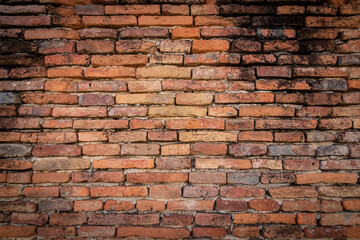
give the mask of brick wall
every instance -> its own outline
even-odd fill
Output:
[[[103,237],[196,238],[360,238],[360,188],[358,182],[358,172],[360,168],[360,2],[355,0],[310,1],[300,0],[134,0],[0,0],[0,90],[0,237],[77,238]]]

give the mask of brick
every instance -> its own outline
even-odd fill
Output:
[[[200,65],[235,65],[240,63],[240,55],[238,54],[234,54],[214,53],[208,53],[206,54],[201,54],[185,55],[184,64],[185,65],[193,66]]]
[[[91,108],[83,107],[56,107],[52,109],[54,110],[53,111],[52,115],[56,117],[104,117],[108,114],[105,107],[95,107]]]
[[[135,205],[130,201],[121,201],[111,200],[107,200],[105,203],[104,208],[105,210],[110,211],[123,211],[135,209]]]
[[[36,170],[65,170],[88,169],[90,166],[90,161],[85,159],[73,159],[67,158],[69,159],[63,159],[60,161],[56,159],[38,159],[34,161],[33,165],[33,169]]]
[[[309,198],[313,198],[318,196],[318,193],[314,188],[310,187],[280,187],[276,188],[273,188],[269,189],[270,194],[272,198],[279,198],[292,199],[308,197]]]
[[[124,82],[118,81],[97,81],[93,80],[91,81],[83,81],[78,83],[78,91],[90,92],[95,91],[114,92],[122,92],[127,90],[126,85]]]
[[[88,172],[77,172],[73,173],[71,177],[73,182],[87,182],[91,183],[98,182],[121,182],[125,180],[125,175],[121,172],[107,172],[97,171],[99,172],[95,172],[92,174]]]
[[[359,220],[358,216],[355,214],[349,213],[345,214],[333,213],[329,213],[327,214],[323,214],[321,215],[320,224],[324,226],[328,226],[345,225],[357,225]]]
[[[279,132],[274,134],[274,141],[285,142],[303,142],[305,141],[305,137],[303,133],[301,132]]]
[[[338,91],[343,91],[347,90],[347,86],[346,81],[339,79],[322,79],[324,80],[319,80],[312,83],[312,89],[315,90],[321,90]]]
[[[243,55],[242,60],[245,65],[256,64],[271,64],[276,62],[276,58],[274,55],[270,54],[245,54],[247,55]]]
[[[232,142],[236,142],[237,138],[236,133],[216,132],[179,132],[179,140],[182,142],[225,142],[229,141]]]
[[[82,29],[79,31],[81,39],[97,39],[106,38],[117,39],[117,34],[118,36],[117,30],[112,29],[100,28],[85,28],[87,29]]]
[[[171,33],[172,40],[173,39],[199,39],[200,37],[200,29],[198,28],[174,28]]]
[[[203,107],[185,106],[170,106],[168,107],[151,107],[150,106],[148,115],[152,118],[153,117],[197,117],[206,116],[207,110],[207,109]]]
[[[50,215],[50,219],[49,221],[50,225],[60,225],[64,226],[71,225],[80,225],[87,222],[87,219],[85,214],[81,213],[52,213],[54,214]]]
[[[121,14],[128,15],[160,15],[160,5],[108,5],[106,6],[105,7],[105,14],[108,15],[117,15]]]
[[[184,226],[189,225],[193,222],[194,218],[192,215],[185,215],[177,214],[173,214],[166,216],[166,215],[162,217],[162,222],[164,225],[177,226]]]
[[[303,117],[327,117],[331,115],[331,108],[327,107],[304,107],[299,110],[297,110],[296,116]]]
[[[165,202],[163,201],[144,200],[143,200],[138,200],[136,204],[136,208],[140,211],[164,211],[165,209]]]
[[[140,227],[133,226],[129,227],[118,227],[117,230],[117,236],[120,237],[127,237],[131,236],[138,237],[151,237],[158,238],[156,237],[174,239],[182,238],[186,238],[190,236],[190,232],[188,229],[184,228],[176,228],[154,227]]]
[[[295,224],[295,215],[291,214],[287,214],[269,213],[256,214],[250,213],[246,213],[242,214],[235,214],[234,217],[234,223],[239,224],[257,224],[270,223]]]
[[[322,146],[317,148],[316,151],[316,155],[321,156],[328,156],[332,155],[337,156],[346,156],[349,154],[349,150],[347,146],[339,145],[328,145],[326,146]]]
[[[41,198],[54,197],[58,197],[59,195],[59,187],[25,187],[22,192],[22,195],[29,198]]]
[[[85,155],[95,156],[108,155],[119,155],[120,153],[120,145],[116,144],[90,144],[82,146],[84,156]]]
[[[186,40],[164,40],[162,41],[161,41],[159,46],[160,52],[167,53],[190,53],[191,46],[191,42]]]
[[[97,68],[86,68],[84,71],[84,77],[87,78],[118,78],[135,77],[135,69],[128,67],[113,67],[109,68],[105,67],[101,67]]]
[[[13,68],[9,73],[9,78],[19,79],[28,78],[34,78],[47,77],[47,73],[45,68],[41,67],[21,67],[19,68]]]
[[[235,108],[231,107],[212,107],[208,108],[208,114],[209,116],[220,117],[232,117],[237,115],[237,110]]]
[[[160,153],[160,146],[156,144],[124,144],[126,145],[122,145],[121,151],[121,155],[159,155]]]
[[[38,145],[33,147],[32,154],[34,156],[40,157],[55,156],[79,156],[81,153],[81,146],[73,145]]]
[[[22,212],[22,213],[26,212],[28,213],[35,212],[37,207],[36,208],[36,204],[32,202],[22,201],[11,201],[7,202],[3,201],[0,204],[1,208],[3,212]]]
[[[63,186],[60,191],[60,195],[63,197],[84,197],[89,196],[89,189],[88,187],[72,186]]]
[[[146,196],[148,193],[147,187],[139,186],[120,186],[116,187],[93,187],[90,189],[91,195],[91,197],[108,197],[106,196],[113,197],[120,197],[141,196]]]
[[[352,122],[350,119],[334,118],[331,118],[327,119],[320,119],[319,122],[319,128],[322,129],[348,129],[352,127]]]
[[[160,219],[160,218],[159,214],[145,214],[141,215],[121,214],[94,214],[89,217],[89,224],[94,225],[113,225],[114,223],[117,225],[121,224],[121,225],[125,224],[138,225],[149,225],[158,224]]]
[[[344,173],[316,173],[312,174],[297,174],[296,177],[296,183],[299,184],[323,183],[348,183],[353,184],[357,182],[357,176],[358,175],[349,173],[350,174]]]
[[[320,169],[328,170],[345,169],[358,169],[359,165],[360,162],[359,162],[355,160],[327,160],[325,161],[321,161],[320,164]]]
[[[49,39],[80,39],[79,33],[77,31],[73,30],[47,30],[49,29],[43,30],[38,29],[36,30],[26,30],[24,34],[24,38],[27,40]]]
[[[234,156],[236,157],[251,156],[262,155],[266,154],[267,150],[266,146],[263,144],[251,143],[253,144],[243,143],[239,143],[237,144],[231,144],[229,147],[229,154]]]
[[[333,109],[332,116],[337,117],[355,116],[358,116],[360,112],[360,108],[357,106],[351,106],[347,107],[334,107]]]
[[[177,186],[163,185],[153,185],[149,187],[149,195],[151,198],[162,199],[177,199],[181,198],[181,187]]]
[[[229,43],[225,40],[194,40],[193,42],[192,49],[192,53],[196,53],[215,52],[224,52],[229,50]]]
[[[255,117],[259,117],[278,116],[294,116],[295,112],[294,108],[287,107],[287,108],[282,107],[264,106],[243,106],[245,107],[240,106],[239,108],[239,112],[238,116],[242,117],[246,117],[250,116]]]
[[[268,41],[264,43],[263,47],[263,51],[267,53],[272,52],[298,52],[300,48],[300,46],[298,42],[294,40],[282,41],[284,40],[276,40],[272,41]]]
[[[133,129],[149,129],[160,128],[164,128],[164,124],[162,121],[158,120],[147,120],[137,119],[134,119],[130,120],[130,128]]]
[[[75,11],[76,15],[103,15],[104,13],[104,7],[100,5],[79,5],[75,6]]]
[[[35,128],[35,129],[40,127],[39,120],[40,119],[34,118],[2,118],[0,121],[0,128],[3,129],[30,129]]]
[[[148,140],[151,141],[161,141],[161,142],[176,141],[177,139],[177,135],[176,131],[160,131],[156,132],[148,132]]]
[[[28,224],[35,225],[39,226],[44,225],[47,223],[48,217],[46,214],[25,213],[13,213],[11,216],[11,222],[17,224]]]
[[[355,200],[357,199],[353,200],[344,200],[343,199],[342,204],[344,208],[345,209],[351,211],[358,211],[360,205],[359,204],[359,200]],[[341,208],[340,209],[341,211]]]
[[[140,16],[138,19],[138,23],[139,27],[156,26],[192,26],[193,24],[193,18],[189,16]]]
[[[220,119],[181,119],[177,120],[175,119],[173,120],[167,120],[166,123],[166,128],[171,129],[220,129],[224,129],[224,121]]]
[[[50,26],[51,24],[51,17],[47,16],[1,16],[0,19],[0,24],[3,26],[21,26],[25,27],[38,26]]]
[[[11,172],[7,174],[6,182],[9,183],[31,183],[32,172]]]
[[[278,170],[282,169],[282,162],[281,160],[265,159],[253,159],[252,162],[253,168],[257,168],[274,169],[278,169]]]
[[[16,226],[8,225],[4,225],[0,227],[0,236],[5,237],[30,237],[35,235],[36,233],[36,226]]]
[[[356,187],[348,186],[344,187],[328,186],[322,186],[317,188],[320,196],[339,197],[345,198],[346,197],[358,197],[360,194],[360,192],[358,188]]]
[[[77,89],[77,84],[74,82],[68,81],[64,81],[54,80],[52,81],[46,81],[44,86],[45,90],[53,92],[75,92]]]
[[[231,211],[242,212],[247,210],[247,203],[246,201],[232,200],[217,199],[216,202],[216,210],[225,211]]]
[[[51,108],[47,107],[19,107],[18,110],[19,115],[22,116],[51,116]]]
[[[195,17],[195,26],[211,26],[230,27],[237,27],[248,26],[250,21],[249,17],[248,16],[234,17],[211,16],[199,16]]]
[[[226,155],[227,151],[227,145],[225,144],[218,143],[211,144],[213,143],[193,143],[195,144],[191,144],[191,154],[194,155],[204,155],[217,156]]]
[[[139,78],[169,78],[182,79],[182,78],[186,79],[190,79],[191,71],[191,69],[187,68],[181,68],[174,66],[154,66],[150,67],[138,68],[136,72],[136,77]]]
[[[274,101],[274,95],[271,93],[229,93],[225,94],[220,94],[215,96],[215,103],[270,103]]]
[[[52,172],[48,173],[34,173],[32,177],[33,184],[34,183],[65,183],[70,181],[70,176],[68,173],[58,172]]]
[[[310,159],[304,159],[302,160],[284,160],[284,169],[288,170],[297,171],[304,171],[317,170],[319,167],[319,162],[318,160]]]
[[[254,121],[252,120],[246,119],[243,119],[239,120],[226,120],[225,125],[225,129],[228,130],[253,130],[254,128]]]
[[[91,212],[95,211],[102,210],[103,206],[103,202],[102,201],[92,200],[89,200],[85,201],[75,201],[74,204],[74,212],[91,211]]]
[[[259,235],[260,230],[259,227],[234,227],[232,235],[243,238],[250,237],[258,237]]]
[[[116,132],[114,133],[108,133],[109,138],[109,142],[145,142],[147,141],[146,138],[147,133],[145,132]]]
[[[148,53],[152,53],[156,51],[157,51],[157,49],[156,45],[152,42],[148,41],[132,40],[121,40],[117,42],[116,43],[116,52],[119,53],[144,53],[144,54]]]
[[[135,16],[83,16],[82,19],[83,23],[85,27],[103,27],[118,28],[126,26],[136,26],[137,24],[137,20]]]
[[[130,173],[126,174],[127,182],[132,183],[145,183],[164,182],[186,182],[188,179],[188,175],[185,173],[170,173],[153,172],[149,173]]]
[[[190,183],[203,184],[225,184],[226,182],[226,174],[224,173],[218,172],[192,172],[194,173],[189,173],[189,181]]]
[[[183,61],[183,56],[181,55],[172,55],[168,54],[170,55],[154,55],[150,56],[150,60],[149,63],[152,64],[161,64],[178,65],[182,65]]]
[[[250,81],[255,79],[254,69],[250,68],[228,67],[208,67],[204,68],[196,68],[191,72],[193,72],[192,79],[205,80],[219,79],[238,80],[245,80]]]
[[[174,144],[170,145],[165,145],[161,146],[161,155],[165,156],[174,155],[189,155],[190,153],[190,145],[188,144]]]
[[[183,197],[188,198],[206,198],[218,196],[219,190],[217,186],[184,186],[183,191]]]
[[[193,230],[193,235],[196,237],[225,237],[226,233],[226,229],[225,228],[213,227],[194,227]]]
[[[318,201],[317,202],[313,202],[309,200],[294,200],[296,201],[290,200],[287,200],[283,201],[281,208],[284,211],[289,212],[300,211],[315,212],[320,211],[320,205]]]
[[[49,41],[42,41],[39,45],[39,53],[42,54],[50,54],[71,53],[75,53],[75,44],[73,41],[55,40],[51,40]]]
[[[249,201],[249,208],[255,209],[257,211],[264,211],[264,212],[268,211],[273,212],[277,212],[280,208],[280,206],[278,202],[272,199],[253,199]]]
[[[73,210],[73,201],[71,200],[59,199],[55,199],[53,200],[40,200],[38,204],[39,211],[43,212],[52,211],[69,211]]]
[[[105,66],[139,66],[146,65],[148,61],[148,57],[144,55],[114,55],[106,56],[94,55],[96,56],[92,56],[91,62],[94,67]]]
[[[158,169],[186,169],[191,168],[191,159],[186,158],[184,159],[176,159],[176,162],[175,159],[167,158],[157,158],[156,161],[156,165]]]
[[[108,113],[110,115],[108,116],[117,117],[143,117],[147,115],[148,109],[145,107],[114,107],[116,108],[111,108]]]
[[[256,34],[254,29],[244,28],[209,28],[203,27],[205,28],[201,28],[201,36],[205,38],[221,37],[232,38],[238,38],[244,36],[255,36]]]
[[[169,211],[209,211],[213,210],[214,205],[214,201],[210,200],[177,200],[175,201],[168,201],[167,206]]]
[[[251,161],[246,159],[229,159],[225,158],[221,159],[209,159],[195,158],[195,168],[200,169],[216,169],[220,168],[229,169],[250,169],[251,167]]]
[[[305,80],[287,81],[289,80],[257,80],[256,83],[256,89],[259,90],[287,90],[285,89],[294,90],[309,90],[312,88],[309,83]]]
[[[261,66],[256,68],[257,75],[260,77],[276,77],[291,78],[292,74],[291,68],[287,67],[271,67]]]
[[[272,156],[294,156],[298,155],[309,156],[315,156],[315,151],[314,146],[310,145],[302,144],[304,145],[272,145],[268,146],[268,151],[267,155]]]
[[[132,81],[128,83],[128,88],[130,93],[138,93],[155,92],[159,92],[162,90],[160,81]]]
[[[217,15],[219,13],[219,9],[218,6],[212,5],[192,5],[191,8],[191,15],[195,16],[204,15]]]
[[[252,53],[261,52],[261,43],[255,41],[249,40],[243,40],[239,39],[234,41],[233,42],[231,46],[231,52],[242,53]]]
[[[94,141],[106,141],[108,140],[107,135],[106,133],[100,132],[79,132],[78,135],[79,142],[83,141],[87,142]]]
[[[66,132],[56,132],[48,133],[45,132],[41,133],[23,133],[21,137],[21,141],[24,142],[28,142],[47,143],[72,143],[77,142],[77,138],[76,133]]]
[[[185,5],[183,5],[173,6],[169,4],[165,4],[163,5],[162,6],[162,15],[189,15],[189,6]]]
[[[77,96],[73,95],[65,94],[49,94],[43,93],[45,94],[39,93],[26,93],[21,96],[22,101],[26,103],[38,104],[42,105],[43,104],[77,104],[78,100]]]
[[[114,227],[95,226],[94,226],[82,226],[77,230],[78,236],[83,237],[111,237],[115,236],[115,234],[116,228]]]
[[[256,120],[255,127],[257,129],[315,129],[317,125],[317,120],[312,119],[292,120],[264,120],[260,119],[262,120]]]
[[[0,141],[3,142],[16,142],[20,141],[21,137],[21,133],[19,132],[0,132]]]
[[[222,197],[229,198],[234,198],[253,197],[264,197],[265,193],[265,190],[260,188],[254,187],[248,187],[228,186],[222,186],[220,190],[220,194]],[[245,208],[246,209],[242,211],[244,211],[247,209]]]
[[[150,38],[165,38],[169,37],[169,30],[166,28],[129,28],[127,29],[121,30],[120,35],[121,39],[125,39],[127,38],[131,39],[136,38],[145,38],[143,37]],[[147,5],[150,6],[152,5]]]
[[[279,238],[277,237],[284,238],[301,238],[303,237],[303,233],[300,227],[298,226],[285,226],[283,227],[265,227],[263,231],[264,236],[268,238]]]

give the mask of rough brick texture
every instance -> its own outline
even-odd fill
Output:
[[[360,189],[358,175],[360,168],[360,0],[8,0],[0,0],[0,239],[238,239],[360,239]]]

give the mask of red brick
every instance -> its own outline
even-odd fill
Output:
[[[45,68],[41,67],[22,67],[18,68],[13,68],[9,73],[9,78],[19,79],[28,78],[47,77],[47,73]]]
[[[194,40],[193,43],[192,49],[192,53],[196,53],[215,52],[223,52],[228,51],[229,47],[229,43],[225,40]]]
[[[255,41],[247,40],[243,40],[239,39],[232,42],[231,52],[244,53],[248,52],[251,53],[260,52],[261,50],[261,43]]]
[[[169,53],[190,53],[191,46],[191,42],[186,40],[164,40],[162,41],[161,41],[159,46],[160,52]]]
[[[74,202],[74,212],[81,212],[83,211],[88,212],[92,212],[102,210],[103,206],[103,202],[101,201],[93,200],[89,200],[81,201],[79,200]]]
[[[137,20],[135,16],[83,16],[82,19],[83,23],[85,27],[104,27],[117,28],[127,26],[136,26],[137,24]]]
[[[41,198],[54,197],[58,197],[59,195],[59,187],[25,187],[23,191],[22,190],[22,195],[29,198]]]
[[[49,41],[44,41],[39,44],[39,53],[42,54],[52,54],[71,53],[75,53],[75,43],[74,41],[58,40],[51,40]]]
[[[128,227],[118,227],[117,230],[117,236],[120,237],[143,237],[160,238],[177,239],[182,238],[186,238],[190,236],[190,231],[186,228],[175,228],[153,227],[141,227],[132,226]]]
[[[18,226],[6,225],[2,225],[4,226],[0,226],[0,236],[3,237],[28,237],[36,235],[36,226]]]
[[[99,226],[82,226],[77,230],[78,236],[83,237],[114,237],[116,228],[115,227]]]
[[[249,208],[255,209],[257,211],[266,211],[277,212],[280,208],[280,206],[278,202],[272,199],[253,199],[249,201]]]
[[[84,28],[86,29],[82,29],[79,31],[81,39],[97,39],[106,38],[117,39],[118,31],[114,29],[98,28]]]
[[[191,215],[187,215],[173,214],[172,215],[162,216],[162,224],[166,225],[175,226],[186,226],[192,224],[192,223],[194,219],[195,218]]]
[[[247,169],[251,168],[251,161],[246,159],[227,159],[229,158],[221,159],[206,159],[196,158],[195,161],[195,168],[200,169],[215,169],[219,168],[230,169]]]
[[[81,146],[73,145],[38,145],[33,147],[32,154],[35,156],[39,157],[56,156],[79,156],[81,153]]]
[[[186,182],[188,179],[188,175],[185,173],[170,173],[153,172],[149,173],[130,173],[126,174],[127,182],[132,183],[145,183],[164,182]]]
[[[80,225],[87,222],[87,218],[85,214],[83,213],[54,213],[50,215],[50,219],[49,221],[50,225],[60,225],[64,226],[71,225]]]
[[[246,213],[242,214],[235,214],[234,217],[234,223],[239,224],[258,224],[271,223],[290,224],[295,224],[295,215],[291,214],[267,213],[257,214],[249,213]]]
[[[292,120],[264,120],[260,119],[262,120],[256,120],[256,129],[315,129],[317,125],[317,120],[312,119]]]
[[[152,159],[125,159],[101,159],[99,160],[94,160],[93,164],[94,168],[107,169],[116,168],[114,169],[129,168],[153,168],[154,166],[154,160]]]
[[[176,201],[168,201],[167,206],[169,211],[209,211],[213,210],[214,205],[214,201],[212,200],[178,200]]]
[[[142,196],[147,196],[148,192],[148,191],[147,187],[139,186],[116,186],[114,187],[92,187],[90,191],[91,191],[91,197],[108,197],[106,196],[115,197],[121,197]]]
[[[139,27],[156,26],[192,26],[193,24],[193,18],[189,16],[140,16],[138,19],[138,23]]]
[[[347,68],[294,68],[294,77],[346,77],[349,75],[348,70]]]
[[[65,183],[70,181],[70,175],[69,173],[59,172],[50,172],[46,173],[34,173],[32,177],[33,184],[34,183]]]
[[[264,52],[295,52],[299,51],[300,47],[299,43],[297,41],[293,40],[284,41],[280,40],[275,40],[273,41],[269,41],[264,43],[263,48]]]
[[[216,228],[212,227],[213,228],[207,227],[194,227],[193,230],[193,236],[196,237],[225,237],[226,233],[226,229],[225,228],[221,228],[217,227]]]
[[[48,29],[44,30],[40,29],[35,29],[37,30],[26,30],[24,34],[24,38],[27,40],[49,39],[80,39],[79,33],[77,31],[73,30],[50,30]]]
[[[265,193],[265,190],[260,188],[254,187],[247,187],[227,186],[222,186],[220,192],[221,197],[232,198],[253,197],[264,197]]]
[[[76,172],[72,173],[71,178],[72,176],[72,182],[87,182],[91,183],[98,182],[121,182],[125,180],[125,175],[121,172],[107,172],[97,171],[92,174],[88,172]]]
[[[254,69],[250,68],[234,67],[207,67],[205,68],[196,68],[191,72],[193,72],[192,79],[207,80],[218,79],[239,80],[245,80],[250,81],[255,79],[255,76]]]
[[[105,203],[104,208],[105,210],[110,211],[125,211],[135,209],[135,205],[130,201],[121,201],[111,200],[107,200]]]
[[[157,49],[156,45],[152,42],[148,41],[132,40],[121,40],[117,42],[116,43],[116,52],[119,53],[152,53],[156,51],[157,51]]]
[[[181,196],[181,187],[177,186],[163,185],[153,185],[149,187],[149,195],[151,198],[162,199],[179,199]]]
[[[89,196],[89,189],[88,187],[74,186],[63,186],[60,191],[61,196],[64,197],[85,197]]]
[[[13,213],[11,216],[11,222],[17,224],[27,224],[40,226],[46,224],[48,220],[48,216],[45,214],[26,213]]]
[[[214,26],[229,27],[233,27],[248,26],[250,20],[248,16],[236,17],[231,17],[213,16],[199,16],[195,17],[195,26]]]
[[[245,238],[254,237],[258,237],[259,235],[260,230],[259,227],[234,227],[233,231],[233,235],[238,237]]]
[[[191,144],[191,154],[194,155],[209,155],[213,156],[226,155],[227,151],[227,146],[226,144],[216,143],[213,144],[209,143],[193,143],[195,144]]]
[[[271,197],[276,198],[302,198],[306,197],[313,198],[318,196],[318,195],[317,191],[313,188],[309,187],[280,187],[276,188],[273,188],[269,189],[269,190]]]
[[[21,138],[21,133],[19,132],[0,132],[0,142],[19,142]]]
[[[200,37],[200,29],[198,28],[174,28],[171,33],[172,39],[199,39]]]
[[[51,24],[51,17],[49,16],[1,16],[0,19],[0,24],[3,26],[20,26],[24,27],[39,26],[50,26]]]
[[[152,129],[156,128],[156,129],[160,128],[164,128],[164,123],[160,120],[149,120],[135,119],[131,119],[130,122],[130,128],[133,129]]]
[[[116,144],[90,144],[82,146],[84,155],[98,156],[105,155],[116,155],[120,154],[120,145]]]
[[[265,227],[263,230],[264,237],[269,238],[301,238],[303,237],[303,233],[300,227],[298,226],[278,226],[280,227],[275,226],[273,227]]]
[[[128,120],[123,120],[119,119],[121,120],[74,120],[74,123],[73,128],[76,129],[121,129],[128,128]]]
[[[315,212],[320,211],[320,206],[319,202],[314,202],[307,200],[296,200],[294,201],[287,200],[283,201],[281,208],[283,211],[290,212],[298,211]]]
[[[165,209],[165,203],[164,201],[146,200],[138,200],[136,204],[136,208],[140,211],[164,211]]]
[[[291,68],[289,67],[273,67],[261,66],[256,68],[257,75],[260,77],[276,77],[291,78],[292,74]]]
[[[105,14],[108,15],[117,15],[121,14],[128,15],[160,15],[160,5],[108,5],[106,6],[105,7]]]
[[[270,93],[229,93],[225,94],[220,94],[215,96],[215,103],[272,103],[274,100],[274,94]]]
[[[105,107],[95,107],[91,108],[81,107],[56,107],[54,108],[53,109],[53,116],[58,117],[104,117],[108,114]]]
[[[183,197],[188,198],[197,198],[204,197],[202,198],[214,197],[218,195],[219,191],[218,187],[216,186],[184,186],[183,191]]]

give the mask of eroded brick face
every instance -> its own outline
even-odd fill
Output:
[[[43,239],[63,238],[72,239],[108,238],[193,239],[235,238],[278,239],[306,238],[315,239],[360,239],[360,188],[358,182],[360,162],[360,0],[290,0],[0,0],[0,238]]]

